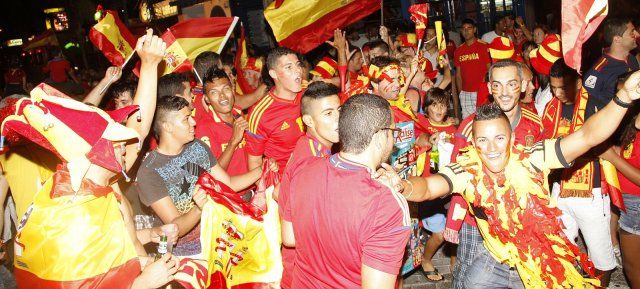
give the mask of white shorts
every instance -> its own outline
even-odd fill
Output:
[[[610,227],[610,201],[609,196],[603,196],[601,192],[601,188],[592,188],[592,198],[580,198],[576,197],[562,198],[558,198],[560,187],[560,183],[553,183],[552,196],[557,200],[558,208],[562,210],[563,214],[561,218],[566,228],[564,231],[569,240],[575,243],[579,231],[581,231],[588,249],[588,254],[596,269],[603,271],[608,271],[614,269],[617,265],[612,245]]]
[[[464,119],[468,116],[476,112],[477,94],[477,92],[460,91],[459,95],[462,114],[462,118]]]

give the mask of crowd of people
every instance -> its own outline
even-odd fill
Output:
[[[183,258],[203,259],[200,218],[207,203],[213,201],[197,183],[205,172],[237,193],[245,203],[253,199],[266,169],[279,177],[274,193],[280,218],[282,277],[275,287],[290,288],[395,288],[402,285],[401,270],[412,228],[411,218],[420,218],[420,226],[429,233],[418,270],[434,283],[444,279],[431,260],[445,241],[458,246],[453,271],[453,288],[607,288],[612,270],[622,267],[632,288],[640,288],[640,122],[636,100],[640,97],[639,34],[630,18],[609,18],[602,25],[606,51],[584,74],[569,67],[562,58],[562,39],[542,26],[529,30],[521,17],[503,16],[496,21],[494,30],[479,37],[475,21],[462,20],[460,44],[450,39],[445,52],[438,47],[435,27],[428,25],[421,48],[414,33],[400,32],[394,35],[382,25],[377,36],[336,31],[323,58],[312,64],[301,54],[284,47],[275,47],[264,57],[250,57],[243,67],[234,66],[234,55],[203,52],[193,61],[193,73],[171,73],[158,77],[158,70],[168,46],[150,30],[135,45],[141,63],[138,78],[124,76],[120,67],[111,67],[79,102],[61,94],[81,94],[68,63],[59,53],[44,69],[51,72],[51,85],[39,84],[26,96],[26,76],[15,63],[5,75],[6,86],[2,109],[1,199],[10,194],[17,219],[17,234],[13,240],[14,275],[19,288],[43,288],[50,285],[89,288],[159,288],[172,282]],[[154,258],[155,246],[166,235],[171,253]],[[584,252],[576,243],[580,231],[588,250]],[[410,205],[418,204],[418,215],[411,215]]]

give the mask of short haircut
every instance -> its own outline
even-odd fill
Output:
[[[159,98],[157,102],[153,125],[153,129],[155,134],[159,137],[162,129],[162,124],[167,121],[168,117],[171,112],[175,112],[179,111],[184,108],[189,106],[189,102],[183,98],[178,96],[172,95],[166,95]]]
[[[503,119],[510,126],[510,121],[506,115],[498,105],[494,103],[482,105],[477,108],[475,117],[474,118],[474,124],[479,121],[482,121],[498,119]]]
[[[450,102],[451,98],[449,94],[444,90],[440,88],[436,87],[431,87],[426,93],[423,109],[424,110],[426,111],[427,107],[433,104],[443,104],[447,107],[449,107]]]
[[[617,18],[609,18],[604,21],[604,40],[606,46],[610,46],[613,42],[613,38],[616,36],[622,36],[627,28],[627,24],[631,22],[630,18],[621,17]]]
[[[225,71],[221,69],[216,67],[213,67],[209,69],[205,75],[203,80],[203,84],[211,83],[217,79],[225,79],[229,80],[229,78]]]
[[[111,98],[116,98],[125,93],[126,92],[130,92],[132,98],[133,98],[137,87],[137,83],[130,81],[118,81],[112,86],[111,87],[109,91],[110,93]]]
[[[382,129],[389,127],[392,121],[392,113],[388,101],[381,97],[373,94],[364,93],[355,95],[349,98],[342,106],[339,119],[339,135],[342,146],[342,151],[348,153],[361,153],[369,146],[374,135]]]
[[[328,83],[320,81],[312,83],[308,86],[301,99],[301,115],[309,115],[310,111],[311,102],[315,100],[319,100],[329,96],[338,95],[339,91],[340,91],[338,87],[333,84]]]
[[[463,20],[462,21],[462,25],[466,24],[473,25],[471,26],[476,27],[476,23],[473,19],[467,18]]]
[[[382,40],[380,39],[375,39],[377,40],[370,41],[368,47],[369,45],[370,50],[377,48],[387,53],[391,52],[390,51],[390,48],[388,44]]]
[[[559,78],[565,78],[576,79],[578,76],[577,72],[573,69],[566,65],[565,61],[561,58],[562,59],[559,59],[551,66],[549,75],[550,77]]]
[[[190,82],[186,74],[178,73],[171,73],[158,78],[158,85],[157,92],[158,96],[172,95],[173,96],[180,95],[185,89],[183,82]]]
[[[194,67],[197,73],[200,77],[204,77],[207,71],[213,67],[217,66],[220,60],[220,57],[216,52],[206,51],[199,54],[196,58],[194,62]]]
[[[283,56],[290,55],[292,54],[297,56],[298,54],[294,51],[288,48],[282,47],[276,47],[270,51],[267,57],[266,63],[267,67],[267,71],[275,68],[277,64],[277,61]]]
[[[505,59],[507,60],[502,60],[492,64],[488,71],[489,79],[490,82],[492,79],[492,73],[494,69],[499,68],[514,67],[517,69],[517,73],[521,81],[523,78],[523,69],[521,65],[517,62],[509,59]]]

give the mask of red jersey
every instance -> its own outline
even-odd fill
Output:
[[[433,122],[428,118],[426,118],[426,128],[427,132],[431,135],[441,132],[445,132],[450,139],[453,139],[455,133],[456,133],[457,129],[455,125],[450,123],[440,124]]]
[[[640,169],[640,132],[637,132],[635,138],[635,140],[627,146],[620,152],[622,157],[633,166]],[[640,197],[640,187],[626,178],[623,174],[618,171],[618,176],[621,190],[623,193],[635,195]]]
[[[254,156],[263,156],[275,159],[279,166],[279,171],[283,172],[299,137],[304,134],[304,127],[301,119],[300,102],[302,92],[298,94],[293,101],[285,100],[278,97],[274,94],[272,90],[249,110],[249,131],[252,133],[247,136],[247,153]]]
[[[389,274],[398,275],[410,231],[410,222],[406,200],[399,194],[391,192],[387,187],[372,179],[370,170],[364,166],[347,160],[335,154],[328,159],[308,159],[292,169],[291,179],[284,178],[280,188],[280,194],[290,194],[287,202],[281,205],[282,219],[292,222],[296,243],[293,288],[361,288],[361,268],[362,264]]]
[[[296,144],[296,146],[287,164],[287,167],[283,175],[283,179],[288,177],[290,182],[291,168],[297,167],[305,160],[312,157],[323,158],[328,158],[331,154],[331,148],[327,148],[308,133],[299,138]],[[283,265],[284,269],[281,281],[281,287],[284,289],[294,288],[292,286],[295,257],[295,249],[291,248],[283,247],[282,252]],[[282,216],[284,205],[289,202],[290,191],[284,193],[280,191],[278,200],[279,204],[280,213]]]
[[[515,139],[515,144],[521,144],[527,147],[531,147],[537,142],[544,139],[543,128],[542,122],[538,115],[522,107],[518,106],[516,109],[520,108],[520,115],[517,124],[512,123],[512,127]],[[454,147],[450,162],[455,162],[460,149],[472,144],[471,143],[472,137],[472,126],[475,113],[462,120],[453,140]],[[465,210],[469,207],[462,197],[456,194],[452,198],[450,208],[448,213],[446,227],[454,230],[458,232],[463,223],[459,220],[454,220],[453,212],[457,210],[456,207],[457,206]],[[475,220],[470,214],[466,214],[464,221],[475,226]]]
[[[477,95],[476,106],[478,107],[482,105],[487,104],[490,102],[489,97],[490,93],[488,87],[488,82],[484,81],[484,78],[478,89]]]
[[[455,50],[454,57],[454,65],[460,69],[455,73],[461,73],[462,81],[462,90],[469,92],[477,92],[481,84],[484,80],[490,63],[490,58],[488,50],[488,45],[483,41],[476,39],[471,45],[467,45],[466,42],[462,44]]]
[[[219,158],[226,148],[233,134],[233,126],[221,119],[217,113],[212,108],[208,108],[208,113],[202,113],[196,124],[195,131],[195,136],[200,139],[209,146],[213,155],[217,158]],[[247,152],[245,148],[246,144],[246,137],[236,148],[226,171],[232,176],[240,175],[248,172]],[[241,111],[237,109],[234,109],[234,115],[241,116]]]
[[[46,66],[43,68],[44,72],[49,72],[51,80],[55,82],[66,82],[68,79],[67,72],[71,70],[70,64],[67,60],[59,58],[55,58],[48,62]]]

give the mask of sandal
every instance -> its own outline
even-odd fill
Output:
[[[438,282],[444,280],[444,276],[440,275],[437,269],[435,267],[433,271],[427,271],[421,270],[422,273],[427,280],[433,282]],[[431,276],[438,276],[441,278],[439,279],[433,279],[429,277]]]

